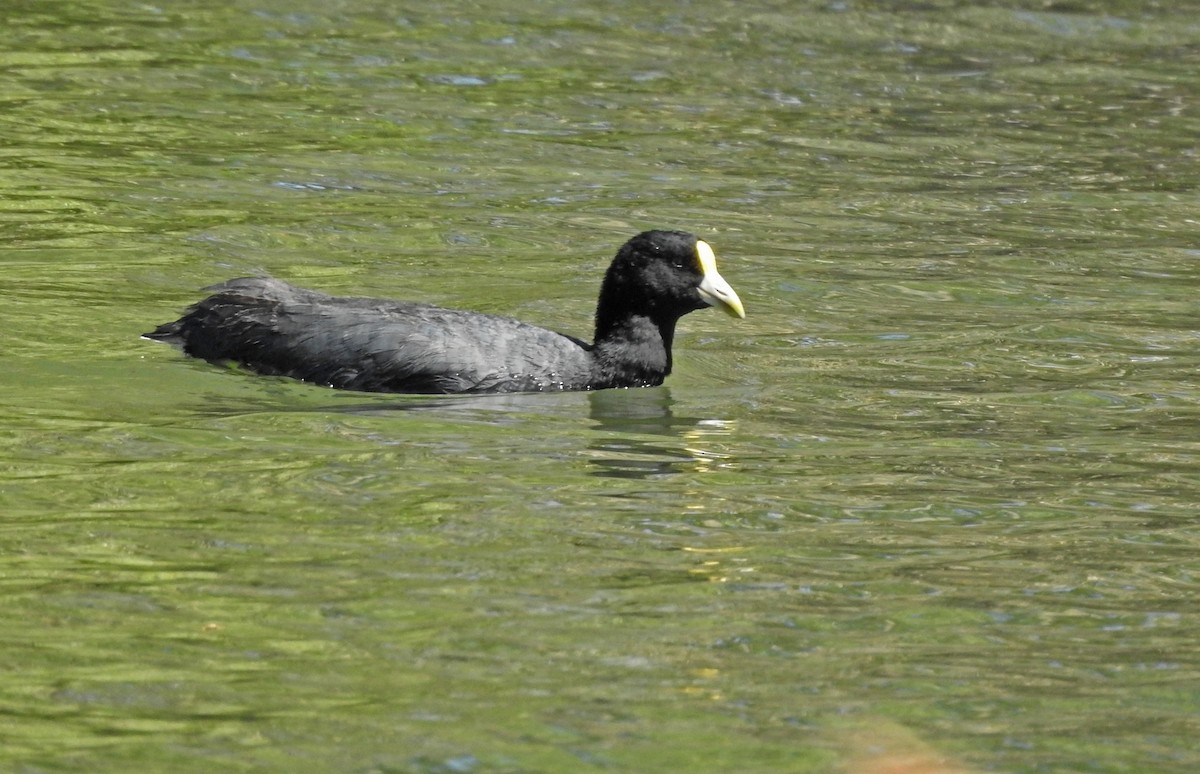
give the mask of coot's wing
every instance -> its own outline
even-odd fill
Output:
[[[316,364],[314,368],[292,375],[337,387],[373,391],[406,392],[503,392],[575,389],[591,380],[592,360],[585,346],[569,337],[510,318],[423,305],[393,303],[370,308],[318,307],[318,319],[297,320],[299,332],[289,349],[296,362]]]

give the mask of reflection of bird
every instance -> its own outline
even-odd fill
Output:
[[[144,337],[180,345],[187,354],[213,362],[234,361],[262,374],[288,376],[337,388],[384,392],[441,393],[576,390],[659,385],[670,372],[672,340],[676,323],[681,316],[706,306],[719,306],[733,316],[745,317],[741,299],[717,271],[712,247],[693,235],[675,231],[648,231],[632,238],[619,251],[604,277],[595,316],[595,339],[593,344],[510,318],[419,303],[365,298],[332,297],[269,278],[238,278],[210,288],[216,293],[191,307],[179,320],[159,326]]]

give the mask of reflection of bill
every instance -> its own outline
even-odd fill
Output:
[[[610,391],[589,393],[590,415],[595,422],[593,429],[604,435],[588,443],[594,475],[638,479],[667,474],[713,470],[724,464],[731,457],[719,440],[731,436],[736,428],[734,420],[713,419],[679,416],[671,410],[675,403],[666,387],[649,391]]]
[[[941,754],[917,738],[914,733],[895,722],[880,718],[866,719],[843,732],[839,744],[847,760],[841,769],[842,774],[971,774],[972,770]]]

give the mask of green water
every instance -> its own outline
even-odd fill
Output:
[[[1200,430],[1200,157],[1200,19],[1191,4],[995,2],[396,3],[367,0],[7,1],[0,10],[0,588],[0,769],[22,772],[114,771],[573,772],[581,771],[832,772],[859,753],[845,728],[898,729],[979,770],[1014,772],[1193,772],[1200,769]],[[619,243],[644,227],[688,228],[712,243],[749,313],[744,322],[701,311],[680,323],[675,372],[661,389],[443,400],[345,393],[213,367],[138,338],[227,277],[265,272],[330,292],[411,298],[508,314],[586,337],[600,273]]]

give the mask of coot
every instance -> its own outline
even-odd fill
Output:
[[[365,391],[409,393],[483,393],[578,390],[660,385],[672,368],[671,345],[678,318],[706,306],[715,306],[738,318],[746,316],[738,295],[718,273],[712,247],[686,232],[657,230],[640,233],[622,246],[604,276],[595,316],[594,344],[503,316],[444,308],[422,303],[326,295],[269,278],[237,278],[206,289],[215,293],[191,307],[179,320],[161,325],[144,337],[179,345],[186,354],[212,362],[234,361],[260,374],[287,376],[335,388]]]

